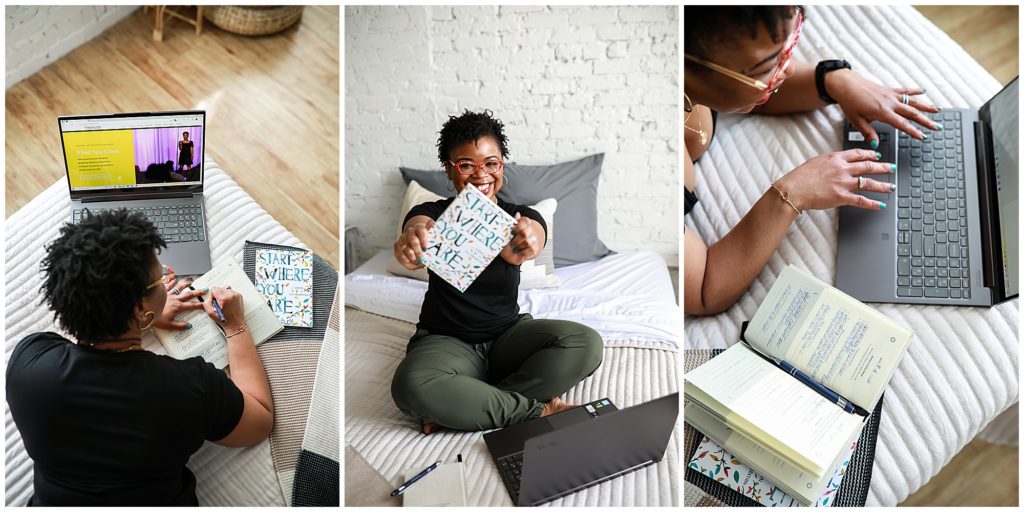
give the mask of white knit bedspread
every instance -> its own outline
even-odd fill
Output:
[[[345,439],[382,477],[398,486],[407,469],[426,467],[435,460],[454,461],[460,453],[465,463],[467,506],[514,506],[484,443],[481,432],[459,432],[447,430],[423,436],[419,426],[397,409],[390,395],[391,380],[395,370],[405,355],[406,346],[415,329],[414,324],[345,307]],[[620,408],[635,405],[676,391],[682,362],[674,345],[663,342],[657,347],[642,348],[634,341],[619,342],[606,339],[603,364],[595,373],[570,390],[563,398],[570,403],[581,403],[607,397]],[[680,504],[680,436],[682,418],[681,414],[663,460],[657,463],[551,502],[550,506],[667,506]]]
[[[40,305],[42,277],[38,264],[44,256],[44,246],[56,237],[60,226],[70,218],[70,201],[66,181],[61,179],[5,221],[5,287],[6,295],[5,366],[15,345],[28,333],[50,330],[60,332],[49,309]],[[207,442],[191,459],[188,465],[196,477],[199,503],[205,506],[282,506],[286,504],[272,463],[269,442],[245,449],[227,448]],[[245,240],[301,247],[307,247],[275,220],[213,162],[209,157],[206,161],[205,204],[213,265],[233,256],[240,263]],[[6,505],[24,506],[32,494],[32,465],[5,400]],[[160,345],[150,333],[143,343],[148,350],[163,353]]]
[[[1018,300],[990,308],[944,307],[879,304],[876,308],[914,331],[908,352],[887,388],[868,502],[868,506],[894,506],[921,487],[999,414],[1018,401]],[[858,73],[889,86],[918,86],[927,88],[926,98],[940,107],[979,107],[1002,87],[950,38],[911,7],[849,7],[811,6],[795,57],[808,63],[830,58],[845,58]],[[723,236],[734,226],[775,179],[813,156],[841,149],[843,113],[836,105],[815,112],[791,116],[722,116],[711,147],[696,166],[696,192],[700,201],[685,221],[687,229],[695,230],[709,245]],[[723,348],[737,342],[740,323],[751,318],[785,264],[793,264],[828,282],[833,282],[837,240],[837,211],[812,211],[798,218],[766,267],[735,306],[720,315],[702,318],[686,317],[684,339],[687,348]]]

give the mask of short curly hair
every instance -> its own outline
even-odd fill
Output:
[[[499,146],[503,160],[508,157],[507,139],[503,132],[504,125],[501,121],[493,117],[493,113],[489,109],[482,112],[472,112],[467,109],[464,113],[458,116],[450,116],[441,128],[437,142],[439,160],[443,166],[450,158],[450,153],[456,146],[469,142],[475,141],[483,137],[493,137]]]
[[[147,293],[146,286],[152,282],[150,266],[154,263],[154,250],[165,248],[166,244],[152,223],[141,214],[122,209],[88,215],[77,225],[67,224],[61,227],[59,237],[48,245],[42,267],[45,277],[42,289],[44,302],[53,310],[60,326],[78,340],[99,340],[117,337],[129,329],[134,315],[134,308]]]
[[[759,25],[765,27],[774,43],[779,43],[786,36],[784,22],[792,18],[796,12],[796,6],[730,6],[688,5],[684,8],[684,53],[707,58],[707,52],[728,38],[728,34],[735,34],[731,37],[739,37],[744,34],[748,34],[750,39],[756,38]]]

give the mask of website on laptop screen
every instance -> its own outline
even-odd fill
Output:
[[[1019,88],[1016,82],[1011,86],[1007,87],[990,101],[989,108],[993,141],[1000,229],[1001,233],[1004,279],[1006,296],[1018,295],[1019,285],[1019,228],[1018,207],[1019,185],[1019,129],[1018,116]]]
[[[204,115],[195,113],[184,114],[128,117],[60,119],[60,128],[71,192],[96,190],[199,185],[202,179]]]

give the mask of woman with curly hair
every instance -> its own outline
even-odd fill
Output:
[[[273,407],[267,378],[245,323],[242,295],[228,289],[188,290],[172,276],[163,277],[156,251],[167,246],[151,223],[141,215],[121,210],[88,216],[80,224],[62,226],[59,237],[49,245],[42,264],[44,273],[43,296],[62,328],[74,338],[74,342],[55,332],[34,333],[21,340],[11,354],[6,371],[6,394],[11,413],[34,465],[34,506],[74,505],[89,506],[197,505],[196,479],[185,465],[206,439],[225,446],[242,447],[258,443],[268,436],[273,423]],[[152,327],[182,330],[192,326],[174,319],[179,313],[202,308],[226,333],[231,377],[198,357],[180,361],[142,349],[142,332]],[[190,299],[208,294],[219,302],[226,320],[221,322],[210,301],[198,302]]]
[[[502,123],[488,111],[477,113],[467,111],[457,117],[451,116],[441,129],[437,144],[438,156],[456,193],[470,183],[516,220],[513,239],[463,293],[431,271],[416,331],[408,343],[406,356],[394,374],[391,393],[398,408],[421,421],[426,435],[442,426],[460,430],[483,430],[506,426],[570,408],[558,397],[596,370],[602,361],[603,342],[599,334],[589,327],[565,320],[534,319],[528,314],[520,314],[517,302],[521,263],[536,257],[545,246],[547,226],[539,213],[529,207],[507,203],[496,196],[505,181],[503,172],[508,150]],[[414,206],[405,217],[402,234],[393,245],[397,261],[410,270],[419,270],[429,228],[454,199],[449,198]]]

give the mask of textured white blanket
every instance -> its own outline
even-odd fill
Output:
[[[916,334],[886,393],[868,506],[894,506],[921,487],[998,415],[1018,401],[1018,300],[992,308],[976,308],[876,305],[879,310],[910,328]],[[928,89],[927,98],[940,107],[979,107],[1002,87],[961,48],[912,7],[851,7],[811,6],[795,57],[808,63],[830,58],[845,58],[857,72],[890,86],[920,86]],[[709,245],[726,234],[774,180],[813,156],[841,149],[843,113],[836,105],[812,113],[781,117],[755,116],[722,116],[712,146],[697,164],[695,189],[700,201],[686,221],[687,229],[695,230]],[[702,318],[686,317],[685,338],[686,348],[722,348],[737,342],[740,322],[750,319],[785,264],[795,264],[827,282],[833,282],[836,247],[837,211],[813,211],[799,217],[765,269],[735,306],[720,315]]]
[[[512,506],[480,433],[444,431],[427,436],[395,407],[390,395],[390,384],[418,318],[426,283],[384,274],[385,260],[394,257],[386,250],[346,277],[345,362],[346,402],[345,439],[383,478],[398,485],[398,479],[408,469],[429,465],[434,459],[452,460],[461,452],[467,464],[467,494],[470,506]],[[570,390],[564,398],[572,404],[608,397],[620,407],[632,406],[677,391],[681,365],[678,349],[678,327],[680,315],[663,258],[648,252],[629,252],[606,257],[597,261],[556,269],[562,287],[520,291],[520,309],[539,318],[557,318],[581,322],[599,331],[605,343],[604,360],[596,373]],[[576,506],[615,506],[674,505],[679,503],[679,442],[677,429],[661,462],[558,500],[553,505]]]
[[[47,308],[39,306],[42,277],[38,265],[44,255],[44,245],[57,236],[59,227],[70,218],[70,201],[65,180],[60,180],[6,220],[5,256],[6,260],[5,287],[6,297],[5,364],[17,342],[29,333],[48,330],[60,332]],[[188,465],[197,478],[197,493],[201,506],[253,506],[286,505],[272,462],[269,441],[256,446],[244,449],[227,448],[207,442],[191,459]],[[276,244],[306,247],[275,220],[211,160],[206,159],[205,201],[212,261],[214,265],[227,258],[240,257],[246,239]],[[32,493],[32,462],[25,450],[5,400],[6,505],[26,505]],[[162,348],[152,335],[148,334],[143,346],[152,351],[162,353]]]
[[[434,460],[454,461],[461,453],[466,464],[468,506],[513,506],[512,502],[490,457],[480,432],[457,432],[445,430],[426,436],[419,432],[419,426],[397,409],[390,396],[390,383],[395,370],[405,354],[405,348],[415,328],[411,323],[375,315],[347,307],[345,318],[345,440],[382,476],[397,487],[403,474],[409,469],[428,466]],[[572,389],[563,398],[573,404],[607,397],[620,407],[635,405],[676,391],[681,365],[677,350],[671,344],[662,343],[660,348],[639,348],[606,340],[605,358],[597,372]],[[664,459],[660,462],[554,501],[551,506],[666,506],[679,504],[681,469],[679,463],[681,416],[669,444]]]

